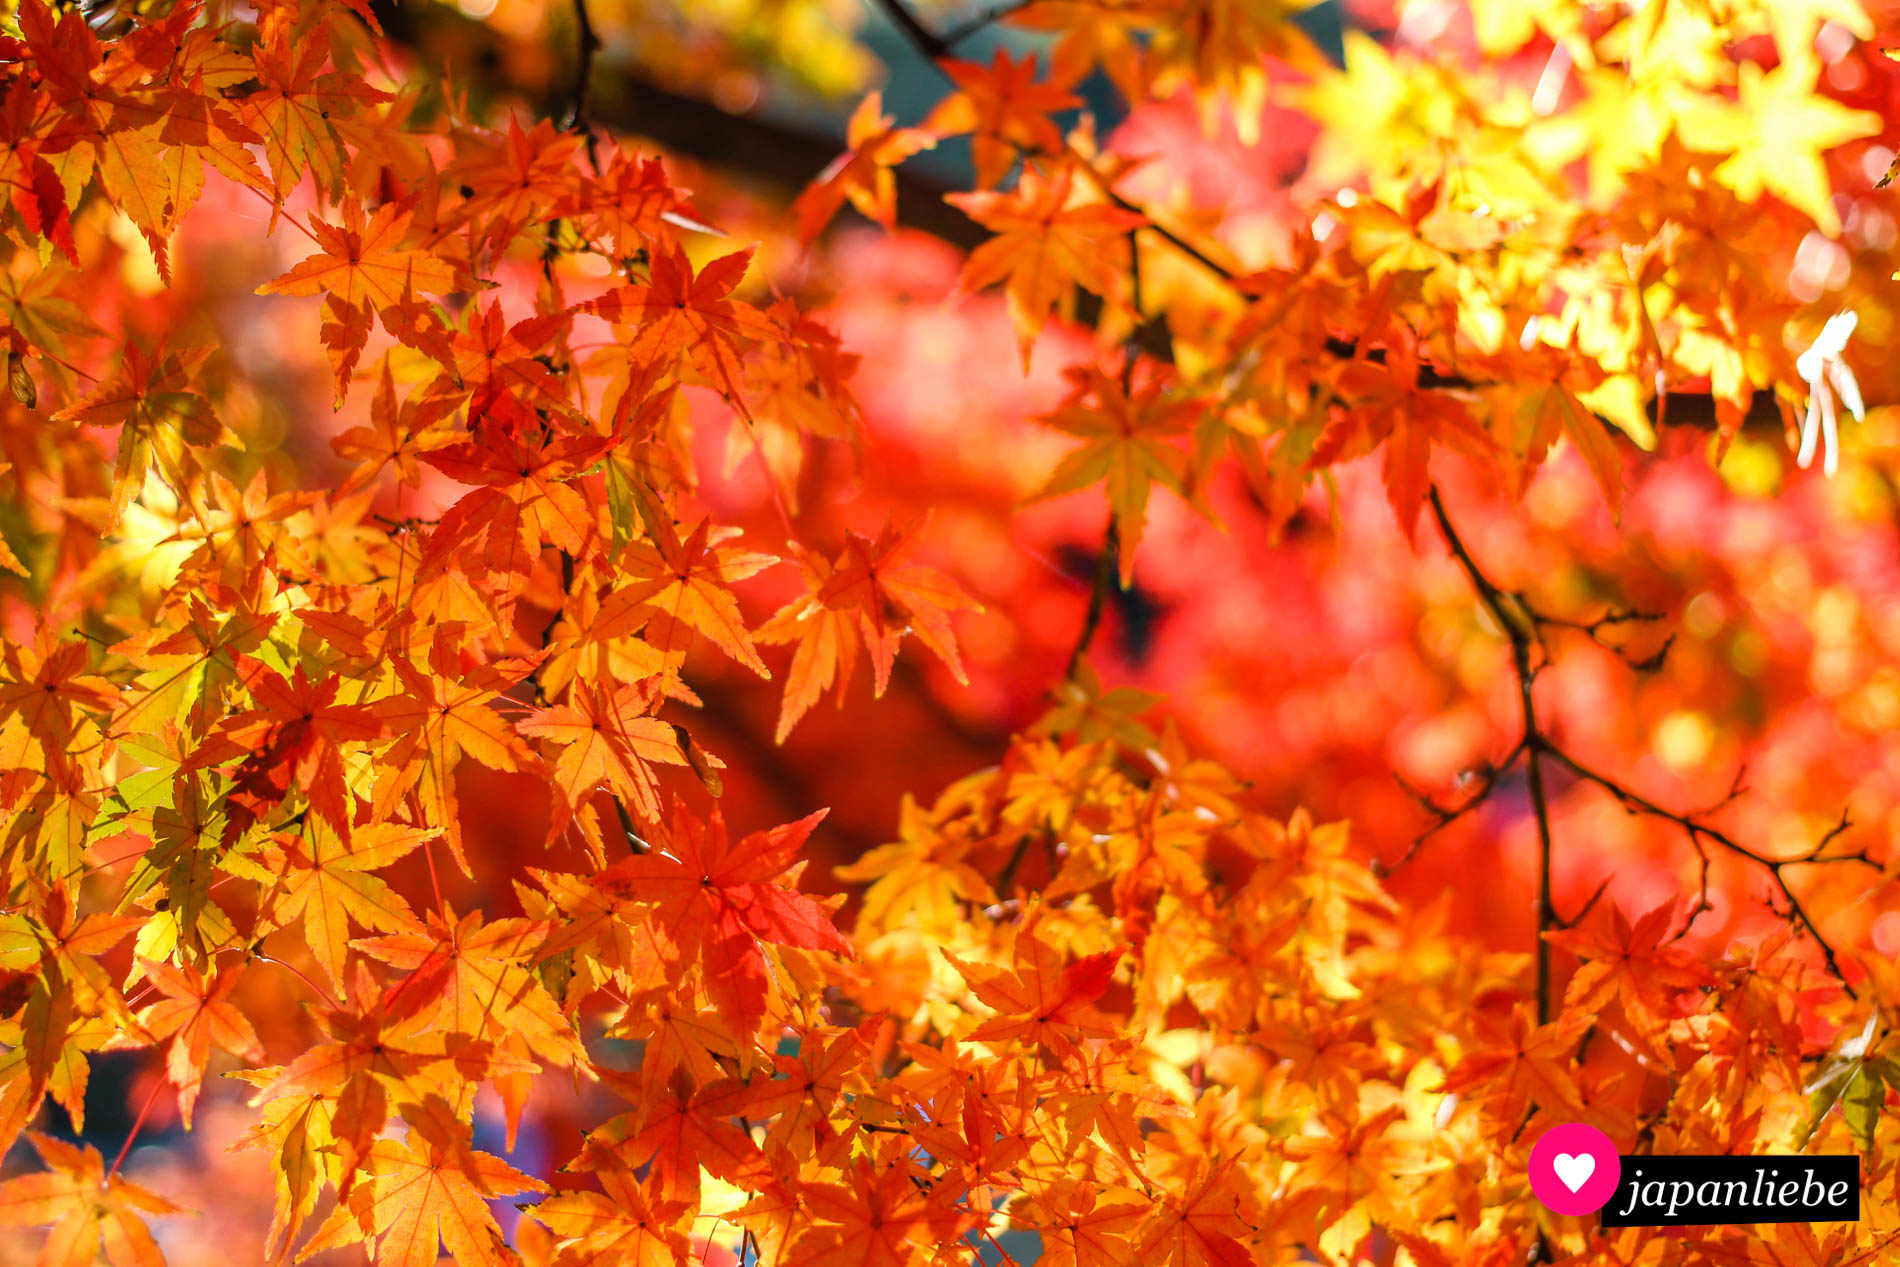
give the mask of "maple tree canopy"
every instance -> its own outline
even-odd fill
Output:
[[[1900,368],[1899,198],[1883,188],[1900,162],[1900,10],[1889,0],[721,0],[16,0],[0,12],[0,1262],[66,1267],[305,1262],[393,1267],[1158,1267],[1860,1264],[1900,1253]],[[1860,1221],[1658,1231],[1553,1214],[1529,1189],[1532,1144],[1562,1122],[1591,1124],[1625,1153],[1860,1153]]]

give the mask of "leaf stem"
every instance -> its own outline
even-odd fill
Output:
[[[105,1177],[108,1182],[119,1172],[150,1113],[159,1092],[168,1084],[162,1075],[154,1083],[139,1111],[134,1122]]]

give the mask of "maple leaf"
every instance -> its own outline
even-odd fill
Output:
[[[997,235],[972,250],[959,281],[959,291],[969,294],[1002,282],[1026,373],[1034,344],[1051,313],[1061,306],[1066,313],[1077,284],[1119,307],[1127,301],[1125,278],[1130,261],[1129,233],[1147,222],[1140,214],[1078,197],[1073,164],[1064,163],[1050,177],[1026,166],[1015,189],[1007,193],[979,192],[946,195],[946,199]]]
[[[320,1097],[332,1104],[330,1147],[345,1173],[353,1173],[368,1154],[387,1124],[391,1100],[407,1111],[451,1096],[472,1098],[472,1087],[464,1078],[517,1072],[523,1063],[502,1059],[491,1051],[477,1050],[472,1039],[456,1044],[452,1063],[450,1036],[430,1028],[420,1010],[396,1018],[383,1005],[391,991],[380,987],[360,960],[351,990],[356,1009],[324,1008],[315,1013],[316,1023],[330,1041],[315,1043],[282,1068],[258,1076],[254,1106],[292,1101],[282,1112],[292,1112]]]
[[[978,999],[998,1014],[980,1024],[968,1034],[969,1041],[1012,1040],[1031,1046],[1046,1044],[1060,1052],[1072,1041],[1084,1035],[1111,1036],[1117,1031],[1090,1007],[1108,988],[1125,950],[1104,951],[1066,964],[1062,955],[1027,926],[1018,935],[1011,968],[967,961],[946,950],[943,955],[962,976]]]
[[[643,249],[651,252],[679,228],[705,231],[687,191],[672,185],[660,160],[602,144],[603,159],[598,179],[583,183],[563,197],[553,211],[572,220],[588,238],[610,242],[616,259],[630,259]]]
[[[336,377],[335,405],[340,408],[347,396],[349,384],[372,331],[375,311],[370,302],[352,303],[334,293],[324,297],[319,336],[329,358]]]
[[[1006,49],[998,47],[991,66],[949,60],[938,64],[959,90],[936,106],[920,127],[926,133],[941,138],[970,132],[978,189],[994,188],[1023,151],[1054,154],[1063,148],[1062,132],[1049,116],[1081,105],[1082,101],[1061,84],[1037,81],[1038,57],[1027,52],[1019,63],[1011,59]]]
[[[446,1130],[414,1129],[406,1140],[381,1139],[376,1142],[364,1161],[371,1177],[356,1186],[298,1254],[299,1263],[319,1252],[367,1239],[374,1240],[374,1267],[433,1267],[442,1248],[462,1267],[503,1267],[508,1261],[505,1243],[486,1201],[520,1192],[547,1192],[546,1185],[509,1167],[499,1158],[473,1150],[464,1139],[451,1137]]]
[[[1729,155],[1714,173],[1742,199],[1753,201],[1765,190],[1811,217],[1825,235],[1840,233],[1840,217],[1829,201],[1832,193],[1823,152],[1881,129],[1880,115],[1851,108],[1814,91],[1822,65],[1807,49],[1802,56],[1789,56],[1771,71],[1748,59],[1737,64],[1737,98],[1732,102],[1706,96],[1678,122],[1684,142],[1694,149]]]
[[[899,641],[912,632],[949,667],[959,681],[966,681],[947,613],[960,608],[981,609],[955,582],[934,568],[906,562],[919,543],[923,521],[918,519],[901,528],[889,520],[874,541],[847,531],[845,548],[834,562],[800,549],[797,556],[809,593],[787,604],[756,631],[757,640],[769,644],[798,641],[778,722],[777,739],[781,744],[797,721],[835,681],[840,698],[848,685],[861,645],[870,649],[876,696],[883,696]]]
[[[948,1242],[976,1221],[976,1216],[934,1200],[928,1187],[915,1182],[920,1177],[911,1165],[900,1163],[876,1169],[868,1159],[859,1159],[846,1174],[846,1184],[811,1184],[799,1191],[816,1224],[793,1245],[789,1261],[802,1264],[827,1263],[843,1267],[882,1267],[910,1262],[919,1252]]]
[[[227,832],[232,837],[281,801],[293,784],[305,791],[311,810],[327,819],[340,834],[348,832],[350,793],[345,780],[343,746],[371,741],[381,736],[383,727],[367,706],[336,703],[343,683],[341,676],[327,675],[313,682],[299,663],[288,679],[259,660],[238,652],[235,658],[239,680],[251,694],[253,708],[229,715],[181,767],[188,771],[223,765],[240,757],[230,801],[243,812],[232,816]]]
[[[307,492],[270,494],[262,470],[241,490],[221,474],[213,473],[208,481],[212,501],[174,534],[175,540],[201,543],[185,564],[210,570],[215,562],[221,581],[235,588],[248,588],[258,583],[260,571],[277,560],[277,540],[282,530],[274,527],[320,500],[320,494]]]
[[[691,1220],[691,1208],[686,1201],[669,1199],[657,1191],[653,1180],[637,1181],[629,1169],[615,1165],[594,1172],[603,1192],[566,1191],[523,1209],[524,1214],[546,1226],[559,1240],[562,1263],[577,1267],[684,1267],[690,1250],[687,1235]]]
[[[393,1021],[417,1015],[453,1034],[488,1040],[510,1033],[521,1035],[538,1055],[556,1063],[571,1064],[582,1054],[572,1027],[525,964],[533,959],[550,930],[547,922],[507,918],[484,923],[477,912],[457,920],[431,911],[424,931],[357,939],[353,947],[408,974],[381,998],[386,1013]]]
[[[574,556],[582,554],[597,530],[596,517],[572,480],[613,445],[612,437],[564,436],[545,444],[529,437],[527,408],[507,397],[498,399],[478,438],[437,448],[421,459],[458,482],[478,486],[445,511],[430,539],[423,566],[432,573],[458,561],[464,570],[499,574],[510,586],[522,584],[545,540]]]
[[[155,453],[167,457],[164,447],[175,439],[188,446],[205,447],[226,435],[206,397],[188,389],[193,377],[213,352],[209,347],[194,347],[166,353],[144,351],[137,343],[127,343],[119,369],[87,395],[53,416],[95,426],[122,427],[106,529],[115,529],[132,498],[140,491]]]
[[[845,1101],[847,1084],[853,1082],[869,1051],[866,1032],[874,1023],[868,1022],[858,1028],[825,1033],[809,1032],[801,1035],[797,1055],[775,1054],[772,1059],[779,1076],[750,1084],[743,1098],[748,1118],[774,1118],[764,1143],[769,1154],[782,1149],[800,1160],[811,1157],[820,1142],[836,1136],[830,1117],[832,1110]]]
[[[1551,1025],[1537,1026],[1533,1012],[1521,1005],[1513,1010],[1508,1031],[1497,1044],[1469,1052],[1446,1075],[1439,1090],[1477,1100],[1495,1095],[1504,1099],[1503,1116],[1521,1113],[1521,1106],[1531,1102],[1551,1112],[1582,1111],[1583,1103],[1572,1065],[1578,1039],[1588,1023],[1586,1014],[1568,1011]]]
[[[340,193],[347,150],[337,126],[353,117],[363,106],[389,102],[392,95],[370,87],[359,77],[340,68],[324,69],[330,61],[330,42],[324,38],[328,15],[322,15],[311,28],[281,21],[260,23],[261,37],[252,62],[259,90],[241,101],[238,115],[245,125],[263,137],[276,197],[273,206],[279,208],[306,171],[313,174],[317,187],[333,197]]]
[[[506,132],[497,143],[472,150],[442,175],[444,183],[466,186],[465,200],[456,211],[458,218],[474,222],[485,221],[480,237],[484,243],[498,246],[516,238],[527,224],[537,222],[569,193],[573,160],[584,140],[581,134],[568,130],[557,131],[551,119],[538,119],[530,130],[522,131],[517,118],[511,114]]]
[[[1722,1267],[1858,1267],[1865,1263],[1882,1261],[1892,1248],[1895,1238],[1891,1232],[1880,1234],[1870,1242],[1859,1243],[1853,1226],[1837,1226],[1823,1237],[1806,1223],[1776,1224],[1772,1235],[1730,1234],[1699,1238],[1691,1243],[1695,1252]]]
[[[264,1051],[250,1022],[228,998],[242,974],[231,970],[208,978],[189,967],[176,967],[141,958],[140,963],[147,978],[164,998],[142,1009],[137,1018],[154,1039],[172,1038],[166,1061],[167,1078],[178,1091],[180,1116],[185,1128],[189,1129],[212,1044],[254,1063],[264,1058]]]
[[[325,294],[345,304],[384,307],[400,303],[408,291],[443,293],[456,289],[457,277],[452,266],[427,251],[401,248],[414,219],[414,210],[395,202],[382,205],[366,219],[360,202],[351,197],[342,203],[343,225],[333,225],[312,214],[309,222],[320,250],[257,289],[256,294],[302,296]]]
[[[553,767],[554,785],[559,794],[550,828],[550,839],[558,838],[594,791],[604,787],[646,822],[659,819],[659,789],[653,763],[687,765],[675,727],[645,713],[647,703],[637,686],[608,687],[578,681],[569,692],[569,703],[536,710],[516,725],[521,733],[559,744]]]
[[[1508,376],[1525,384],[1522,390],[1508,389],[1502,394],[1504,403],[1497,416],[1512,423],[1509,447],[1517,461],[1505,466],[1515,490],[1520,492],[1559,434],[1569,437],[1602,491],[1614,519],[1620,515],[1623,487],[1622,461],[1604,421],[1578,398],[1601,384],[1601,376],[1567,368],[1558,350],[1540,343],[1534,367],[1513,368]]]
[[[800,241],[810,243],[848,200],[859,212],[888,231],[894,231],[896,214],[896,182],[892,168],[918,152],[934,147],[937,138],[922,128],[895,128],[893,119],[882,114],[881,92],[874,90],[864,98],[847,123],[846,151],[819,173],[793,204],[792,214]]]
[[[1254,1230],[1241,1215],[1236,1173],[1238,1158],[1232,1156],[1217,1162],[1200,1161],[1177,1191],[1170,1191],[1140,1241],[1140,1261],[1175,1267],[1249,1267],[1255,1259],[1240,1239]]]
[[[467,408],[470,417],[489,413],[500,395],[510,395],[522,405],[560,417],[579,417],[568,399],[563,381],[539,359],[541,351],[560,336],[571,319],[566,311],[538,315],[507,325],[498,303],[493,303],[470,319],[469,328],[452,340],[455,370],[469,396]]]
[[[439,641],[425,673],[403,656],[391,657],[391,666],[406,691],[377,700],[370,708],[395,741],[376,755],[377,764],[391,772],[376,788],[374,802],[378,815],[387,815],[402,796],[414,789],[423,809],[424,821],[439,825],[460,870],[470,874],[463,846],[454,772],[464,754],[494,771],[513,772],[533,763],[533,755],[491,704],[533,668],[531,661],[497,662],[459,673],[459,660]]]
[[[648,1091],[643,1079],[596,1067],[603,1082],[639,1106],[632,1112],[618,1115],[589,1134],[581,1155],[590,1161],[601,1159],[611,1166],[637,1170],[647,1166],[657,1194],[696,1207],[701,1199],[701,1170],[727,1182],[751,1186],[770,1173],[765,1158],[751,1138],[730,1120],[744,1108],[745,1089],[722,1085],[695,1090],[682,1070],[657,1092]]]
[[[946,936],[958,925],[960,901],[986,907],[997,899],[987,879],[966,858],[983,842],[942,831],[908,793],[899,806],[898,840],[869,850],[852,863],[834,869],[835,877],[853,884],[869,884],[862,896],[860,927],[889,928],[911,924],[935,936]]]
[[[272,920],[280,927],[302,918],[305,944],[335,989],[342,995],[351,922],[381,932],[401,932],[421,926],[402,896],[372,872],[386,867],[435,836],[435,830],[382,822],[339,832],[320,817],[306,820],[301,836],[278,833],[272,838],[281,853],[277,898],[271,909]]]
[[[343,1182],[339,1154],[331,1128],[337,1104],[315,1095],[283,1096],[261,1107],[258,1123],[231,1147],[231,1151],[265,1149],[271,1157],[276,1198],[272,1223],[266,1235],[266,1253],[275,1262],[315,1209],[323,1185]],[[259,1070],[237,1075],[253,1079],[272,1077],[275,1071]]]
[[[1104,481],[1112,514],[1121,544],[1119,562],[1121,587],[1126,590],[1133,582],[1134,558],[1142,536],[1151,484],[1158,482],[1180,497],[1189,497],[1189,454],[1169,441],[1184,434],[1194,423],[1198,406],[1193,400],[1170,395],[1166,380],[1154,379],[1132,394],[1123,392],[1120,382],[1095,366],[1070,368],[1071,394],[1059,409],[1038,419],[1042,424],[1085,440],[1083,446],[1067,455],[1031,500],[1053,497]]]
[[[643,1042],[640,1078],[644,1088],[640,1102],[664,1092],[676,1072],[683,1070],[696,1086],[724,1081],[728,1067],[722,1060],[744,1059],[740,1046],[715,1012],[705,1007],[705,992],[675,992],[670,985],[667,962],[672,950],[636,903],[615,902],[627,918],[639,921],[645,943],[640,950],[652,952],[640,966],[651,971],[625,971],[626,976],[654,986],[641,999],[645,1006],[622,1017],[609,1032],[615,1037]],[[603,948],[601,962],[606,965],[610,958]]]
[[[1666,902],[1643,915],[1632,925],[1612,902],[1607,933],[1580,928],[1553,930],[1544,934],[1547,942],[1576,954],[1583,962],[1565,990],[1565,1009],[1594,1016],[1613,999],[1620,1002],[1628,1018],[1646,1034],[1677,1013],[1672,1001],[1679,992],[1696,990],[1714,983],[1709,970],[1692,956],[1664,939],[1673,914],[1673,903]]]
[[[6,188],[9,202],[30,234],[44,237],[58,247],[76,267],[79,263],[67,200],[57,172],[44,156],[33,125],[34,99],[32,83],[23,75],[12,81],[0,106],[0,187]]]
[[[743,342],[774,337],[776,329],[753,305],[729,297],[746,273],[754,252],[751,248],[717,258],[696,272],[683,252],[673,247],[652,257],[647,283],[618,287],[580,305],[580,309],[635,332],[625,348],[630,363],[671,363],[683,357],[737,409],[746,410],[741,390]]]
[[[40,760],[57,770],[93,713],[107,714],[119,706],[121,696],[109,680],[86,672],[91,658],[86,642],[76,640],[63,642],[44,637],[31,646],[9,643],[0,650],[0,716],[17,719],[38,747]]]
[[[115,1174],[108,1175],[98,1149],[78,1147],[32,1131],[27,1136],[50,1170],[18,1176],[0,1184],[0,1226],[55,1225],[39,1261],[42,1267],[58,1267],[93,1262],[102,1251],[112,1267],[164,1267],[164,1257],[141,1215],[171,1215],[185,1213],[183,1208]]]
[[[594,637],[612,636],[622,615],[647,607],[708,637],[725,653],[767,679],[771,675],[757,653],[729,585],[778,562],[774,557],[721,544],[740,535],[736,529],[716,528],[710,519],[701,521],[682,543],[669,524],[658,524],[657,543],[630,542],[620,564],[626,579],[603,601]],[[671,638],[649,634],[649,639],[668,651]]]
[[[1359,457],[1383,447],[1382,471],[1389,501],[1408,542],[1415,541],[1417,520],[1430,484],[1429,461],[1434,442],[1488,460],[1496,451],[1490,436],[1473,418],[1464,403],[1450,391],[1421,386],[1417,354],[1409,348],[1394,347],[1382,365],[1360,360],[1349,361],[1338,371],[1338,390],[1350,403],[1318,439],[1311,460],[1316,465],[1327,465]]]
[[[765,1015],[769,968],[761,943],[850,954],[851,946],[829,919],[836,904],[799,893],[792,885],[803,865],[793,860],[824,812],[773,829],[751,833],[732,845],[717,805],[708,824],[702,825],[684,806],[676,803],[663,851],[625,858],[599,876],[601,888],[654,903],[653,918],[675,956],[701,966],[704,984],[714,1003],[739,1032],[751,1032]]]
[[[412,394],[397,405],[394,381],[389,362],[385,359],[378,389],[372,399],[369,425],[349,428],[330,439],[337,456],[355,460],[358,465],[335,491],[340,498],[373,481],[385,469],[393,466],[403,484],[416,488],[422,482],[418,459],[424,454],[454,442],[454,433],[448,426],[437,426],[453,416],[453,401],[441,395]]]
[[[1087,1180],[1063,1176],[1025,1202],[1011,1204],[1010,1219],[1038,1231],[1048,1267],[1134,1267],[1138,1260],[1138,1242],[1132,1233],[1149,1213],[1150,1203],[1133,1189],[1117,1188],[1101,1189]]]

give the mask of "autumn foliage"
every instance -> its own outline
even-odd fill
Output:
[[[856,7],[804,0],[713,5],[19,0],[0,33],[0,570],[0,1261],[71,1267],[243,1262],[801,1267],[1266,1267],[1270,1264],[1850,1264],[1900,1253],[1900,924],[1891,847],[1900,806],[1900,381],[1881,355],[1900,329],[1886,176],[1900,132],[1900,70],[1857,1],[1358,3],[1330,57],[1302,4],[1167,0],[870,7],[931,98],[872,84]],[[1544,1129],[1593,1123],[1627,1152],[1860,1152],[1860,1223],[1608,1231],[1534,1200],[1525,1158]],[[677,154],[647,141],[625,86],[644,77],[728,126],[773,82],[837,102],[843,153],[772,188],[773,135]]]

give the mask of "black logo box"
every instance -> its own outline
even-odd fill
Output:
[[[1621,1155],[1620,1181],[1613,1197],[1601,1210],[1601,1227],[1682,1226],[1765,1223],[1858,1221],[1859,1215],[1859,1157],[1855,1155],[1728,1156],[1724,1155]]]

